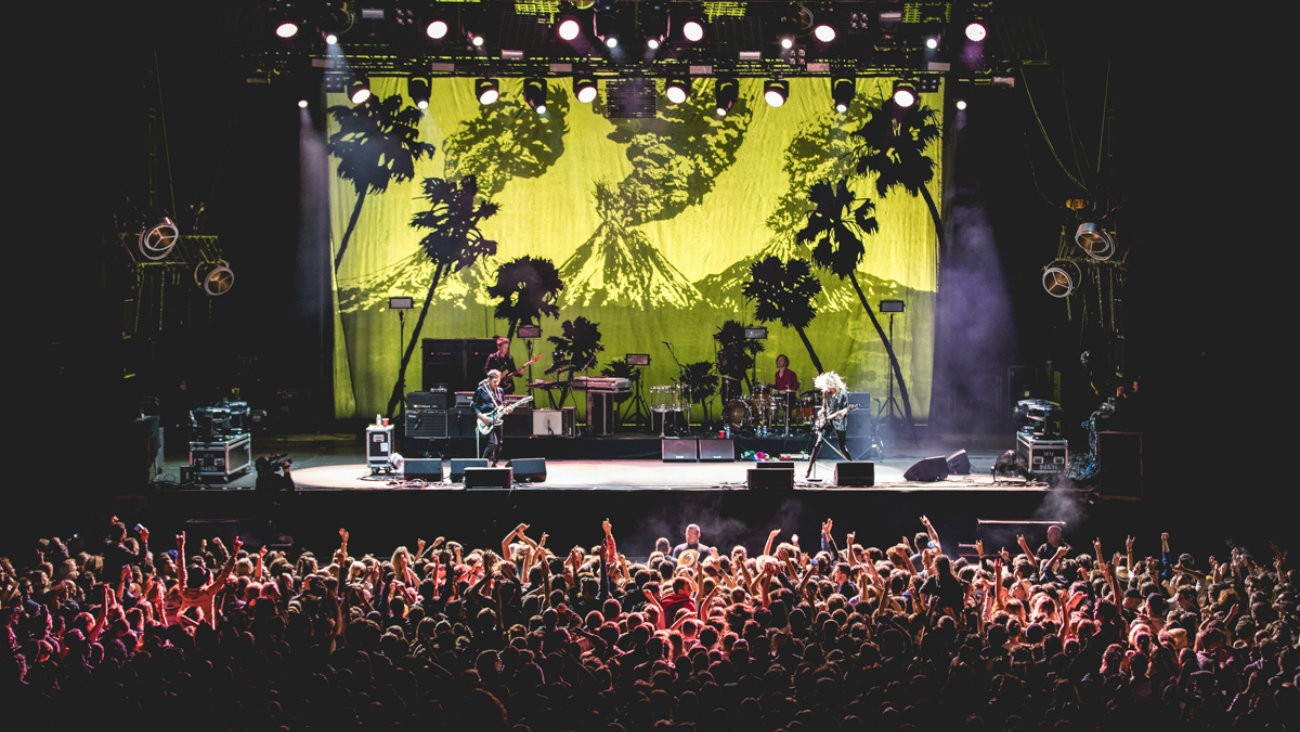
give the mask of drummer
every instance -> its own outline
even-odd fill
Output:
[[[799,388],[799,380],[797,374],[789,368],[789,358],[784,354],[778,354],[775,359],[776,369],[773,380],[773,387],[778,393],[785,392],[797,392]]]

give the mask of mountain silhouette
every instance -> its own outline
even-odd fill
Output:
[[[641,310],[655,310],[667,307],[689,309],[703,300],[702,295],[677,268],[670,263],[639,230],[623,227],[606,219],[597,228],[591,237],[577,248],[558,269],[565,286],[561,298],[564,307],[618,306]]]

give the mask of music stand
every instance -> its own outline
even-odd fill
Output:
[[[888,418],[891,422],[901,415],[902,411],[894,397],[894,372],[891,364],[887,364],[887,399],[881,404],[877,413],[877,418],[888,412]],[[879,305],[880,312],[889,313],[889,340],[891,349],[894,343],[894,332],[893,327],[895,314],[904,311],[904,301],[895,299],[896,300],[880,300]],[[895,414],[897,409],[900,414]]]
[[[623,411],[631,414],[621,416],[619,422],[626,422],[629,415],[634,418],[634,424],[639,428],[644,424],[647,430],[652,429],[652,419],[649,415],[649,409],[643,397],[642,378],[641,368],[650,365],[650,355],[629,353],[625,355],[625,363],[634,369],[630,372],[630,380],[635,382],[634,391],[634,397],[630,404],[625,406]]]
[[[404,329],[404,315],[406,310],[413,309],[414,305],[413,298],[408,296],[395,296],[389,298],[388,302],[390,310],[397,310],[399,315],[399,365],[401,360],[405,342]],[[406,392],[404,382],[404,370],[399,368],[399,378],[398,391],[400,399],[399,403],[398,422],[400,423],[406,408]]]

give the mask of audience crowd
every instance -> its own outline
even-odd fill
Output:
[[[620,552],[611,522],[592,528],[593,545],[555,548],[528,524],[519,524],[494,547],[468,547],[444,536],[358,554],[341,528],[337,546],[310,548],[245,547],[239,538],[173,536],[164,542],[111,516],[90,540],[40,539],[31,557],[0,557],[3,698],[14,722],[66,730],[87,724],[194,730],[456,729],[477,732],[563,730],[1175,730],[1294,730],[1300,727],[1300,597],[1287,551],[1271,542],[1268,558],[1238,548],[1223,557],[1175,551],[1166,533],[1107,552],[1099,539],[1075,549],[1056,528],[1046,538],[1018,536],[1014,548],[949,545],[924,515],[912,536],[869,543],[825,520],[814,546],[772,528],[764,547],[718,547],[692,523],[681,545],[662,537],[635,558]]]

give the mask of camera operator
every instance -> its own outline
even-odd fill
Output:
[[[291,492],[295,490],[290,468],[293,460],[284,454],[277,454],[269,457],[262,456],[257,459],[255,464],[257,475],[255,489],[260,492]]]

